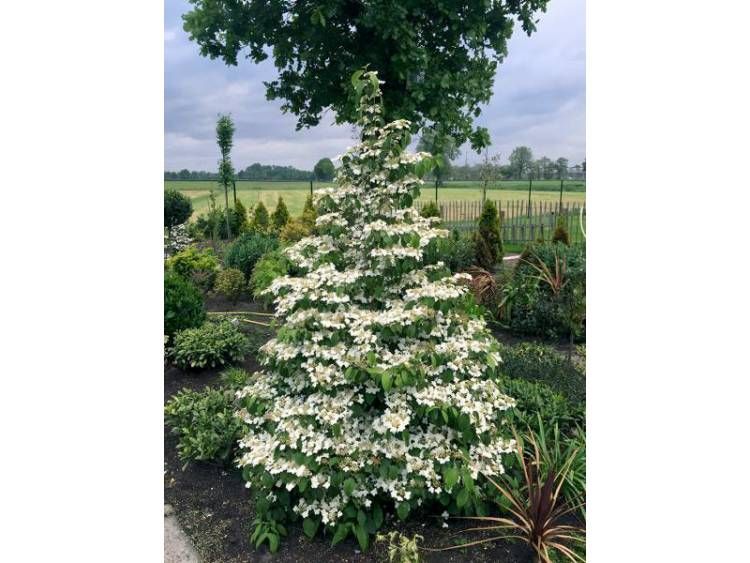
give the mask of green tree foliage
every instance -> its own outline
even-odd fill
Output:
[[[559,157],[555,162],[555,167],[558,179],[562,179],[566,178],[568,170],[569,162],[567,158]]]
[[[488,271],[492,271],[498,261],[502,256],[502,243],[500,231],[500,224],[498,211],[494,203],[490,200],[486,200],[483,207],[479,221],[478,230],[476,237],[476,258],[477,264]]]
[[[271,221],[274,232],[280,232],[290,219],[290,215],[283,198],[279,196],[276,208],[271,216]]]
[[[532,169],[533,159],[533,154],[530,148],[525,146],[521,146],[514,148],[509,158],[511,170],[513,171],[513,174],[516,179],[523,179],[527,178]]]
[[[177,190],[172,188],[168,188],[164,190],[164,226],[170,228],[186,222],[190,217],[193,211],[192,203],[189,198]]]
[[[267,209],[261,200],[255,206],[253,210],[253,218],[250,226],[252,230],[264,233],[268,231],[269,227],[269,215]]]
[[[432,174],[438,186],[443,185],[444,181],[450,177],[452,169],[452,165],[451,161],[456,159],[460,155],[460,151],[453,138],[442,133],[439,127],[424,129],[417,147],[418,151],[428,152],[435,157],[440,157],[437,162]]]
[[[221,158],[219,162],[219,183],[223,186],[225,195],[225,202],[226,224],[228,232],[228,237],[231,238],[232,234],[230,223],[230,212],[228,196],[228,191],[234,177],[234,170],[229,156],[233,145],[233,138],[235,127],[229,115],[220,115],[217,122],[216,131],[217,144],[219,147]]]
[[[325,182],[329,182],[333,180],[335,172],[335,168],[333,162],[328,158],[321,158],[316,164],[313,171],[314,176],[317,181]]]
[[[204,214],[199,215],[191,229],[191,233],[194,237],[209,239],[216,237],[223,240],[230,239],[230,233],[237,235],[241,234],[250,228],[246,209],[239,199],[238,199],[234,207],[229,209],[228,215],[229,230],[227,227],[226,213],[210,205],[208,211]]]
[[[357,96],[351,92],[350,77],[354,71],[365,67],[378,73],[383,82],[383,97],[386,121],[401,118],[410,120],[415,128],[431,123],[440,123],[460,146],[468,139],[475,149],[488,145],[489,136],[486,128],[474,127],[473,121],[481,112],[481,106],[490,100],[497,67],[507,54],[507,44],[517,22],[528,36],[535,31],[539,12],[546,10],[548,0],[493,2],[427,0],[402,2],[388,0],[356,1],[324,0],[289,2],[254,0],[238,2],[223,0],[190,0],[194,8],[184,16],[184,28],[204,56],[223,59],[226,64],[236,65],[240,56],[246,56],[258,63],[272,56],[280,76],[265,83],[267,99],[282,100],[282,110],[298,116],[297,129],[318,125],[326,108],[334,108],[337,123],[354,123],[357,119]]]

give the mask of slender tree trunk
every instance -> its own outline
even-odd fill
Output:
[[[532,180],[530,175],[529,178],[529,184],[528,197],[527,214],[530,220],[531,216],[531,200],[532,184]],[[530,226],[530,221],[529,223],[529,228]]]
[[[437,205],[438,199],[438,178],[436,174],[435,183],[435,201]]]
[[[226,223],[227,229],[228,239],[231,239],[232,237],[229,218],[228,197],[228,185],[225,181],[224,185],[225,197],[225,213]]]
[[[233,199],[235,207],[236,207],[237,202],[236,191],[236,184],[235,180],[232,180],[233,194]]]
[[[562,210],[563,190],[563,180],[561,176],[560,181],[560,192],[559,205],[559,209]]]
[[[313,181],[311,178],[310,183],[310,195],[313,196]]]

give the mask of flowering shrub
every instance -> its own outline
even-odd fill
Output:
[[[515,401],[501,391],[495,380],[500,359],[498,348],[466,287],[467,274],[452,274],[443,263],[424,265],[424,248],[433,240],[449,234],[435,226],[436,220],[421,217],[411,204],[419,196],[420,176],[429,169],[429,154],[406,154],[410,124],[404,120],[382,123],[379,84],[376,73],[358,74],[353,81],[361,97],[359,124],[363,141],[343,155],[334,188],[318,192],[316,234],[285,249],[286,255],[302,275],[277,277],[267,291],[275,297],[278,334],[259,350],[263,371],[251,375],[248,385],[239,391],[240,416],[246,425],[238,461],[248,485],[256,494],[256,543],[262,543],[265,533],[272,549],[278,545],[278,532],[270,533],[285,520],[302,517],[305,532],[312,537],[321,529],[332,534],[334,544],[353,534],[364,549],[384,520],[384,512],[394,510],[401,520],[422,506],[440,504],[452,514],[471,514],[480,505],[483,493],[475,483],[478,476],[503,474],[502,454],[512,451],[513,442],[502,433],[505,412]]]
[[[223,321],[216,323],[207,322],[198,328],[187,329],[175,334],[174,343],[171,353],[174,364],[183,369],[196,368],[217,367],[241,361],[247,349],[247,340],[231,321]]]
[[[166,229],[164,236],[164,255],[165,259],[188,247],[193,242],[189,235],[187,223],[183,223]]]

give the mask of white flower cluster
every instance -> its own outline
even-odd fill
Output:
[[[424,250],[431,240],[449,235],[435,224],[440,220],[422,218],[408,202],[418,196],[420,182],[413,167],[429,155],[396,153],[392,147],[405,145],[411,124],[402,120],[383,125],[377,92],[363,94],[362,143],[344,153],[336,178],[337,188],[321,191],[316,195],[318,236],[308,237],[286,249],[286,255],[304,274],[277,278],[266,291],[274,296],[280,328],[277,336],[260,348],[262,368],[237,395],[244,407],[238,414],[247,426],[238,463],[250,481],[266,499],[277,498],[283,490],[292,495],[294,513],[334,526],[352,507],[365,510],[384,497],[417,505],[448,490],[442,478],[446,465],[461,467],[473,475],[503,473],[501,457],[512,449],[512,442],[503,437],[505,410],[514,406],[514,400],[503,394],[495,381],[494,370],[501,360],[496,345],[483,320],[471,316],[464,305],[468,290],[466,274],[450,275],[442,263],[425,265]]]
[[[188,247],[193,242],[188,234],[187,223],[177,225],[166,229],[164,236],[164,257],[165,259],[175,254]]]

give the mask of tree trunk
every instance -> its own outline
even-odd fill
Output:
[[[529,182],[528,199],[527,214],[530,220],[531,214],[531,200],[532,184],[532,180],[530,176],[529,178]],[[530,227],[530,222],[529,225]]]
[[[228,186],[225,182],[224,186],[225,194],[225,214],[227,230],[228,239],[232,238],[230,226],[229,216],[228,199]]]
[[[235,180],[232,180],[233,194],[233,199],[235,207],[236,207],[237,202],[236,191],[236,184]]]

